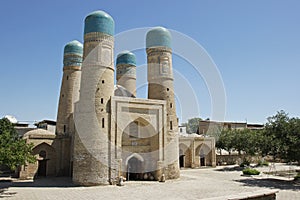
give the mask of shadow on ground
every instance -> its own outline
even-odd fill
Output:
[[[32,180],[27,180],[17,181],[13,182],[11,186],[14,187],[77,187],[79,186],[72,183],[72,179],[69,177],[55,177],[51,178],[47,177],[48,178],[39,178]]]
[[[242,183],[246,186],[248,186],[263,187],[273,189],[287,190],[300,191],[300,184],[299,182],[283,180],[269,178],[263,179],[256,179],[251,178],[247,179],[236,180],[234,181]]]
[[[0,180],[0,198],[5,198],[10,197],[16,194],[16,192],[9,192],[7,191],[8,189],[12,184],[12,180]]]
[[[245,168],[238,166],[227,166],[229,167],[224,167],[219,169],[215,169],[215,171],[223,171],[221,172],[230,171],[241,171]]]

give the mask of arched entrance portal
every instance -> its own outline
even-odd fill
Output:
[[[40,176],[46,176],[47,174],[47,161],[46,157],[47,157],[46,151],[43,150],[39,152],[39,156],[40,160],[38,160],[38,171],[37,175]]]
[[[204,144],[200,144],[196,149],[195,156],[196,154],[195,161],[195,166],[198,167],[203,167],[211,165],[211,158],[212,152],[211,148],[208,145]]]
[[[143,169],[143,162],[135,157],[131,157],[133,158],[129,159],[127,166],[127,180],[142,180],[143,178],[142,167]]]
[[[43,143],[40,144],[33,148],[32,153],[33,151],[33,155],[35,155],[37,159],[37,162],[32,167],[34,170],[34,175],[35,177],[54,176],[56,175],[56,153],[54,148],[48,144],[43,142]]]
[[[129,181],[136,180],[149,180],[149,181],[157,179],[156,175],[157,171],[157,163],[159,159],[159,134],[151,124],[145,119],[140,117],[135,120],[129,123],[123,131],[122,136],[122,160],[124,161],[122,165],[123,170],[123,174]]]

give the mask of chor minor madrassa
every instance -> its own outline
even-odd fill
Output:
[[[126,181],[135,180],[146,180],[161,181],[180,178],[180,167],[187,167],[194,168],[204,166],[216,166],[214,139],[200,136],[187,137],[181,135],[182,129],[178,127],[173,83],[171,34],[168,30],[162,27],[153,28],[145,34],[146,42],[148,93],[148,99],[136,98],[136,57],[132,52],[124,51],[118,54],[114,62],[114,21],[112,17],[103,11],[96,11],[89,14],[84,20],[84,45],[77,41],[72,41],[65,45],[63,59],[63,74],[59,99],[56,123],[45,120],[37,124],[38,127],[24,132],[23,136],[28,142],[34,144],[33,153],[37,159],[36,163],[26,165],[21,167],[19,173],[20,178],[26,179],[41,176],[70,176],[75,184],[86,186],[116,184],[121,178]]]

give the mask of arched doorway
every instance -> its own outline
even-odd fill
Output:
[[[190,149],[186,144],[182,143],[180,143],[179,146],[179,160],[180,168],[186,168],[191,167],[191,153]]]
[[[205,155],[203,149],[200,150],[200,156],[199,154],[200,158],[200,168],[202,166],[206,166],[205,157]]]
[[[127,178],[129,181],[136,180],[143,180],[143,175],[142,171],[143,166],[143,162],[137,158],[135,157],[133,157],[129,159],[127,166]]]
[[[184,168],[184,159],[185,155],[180,155],[179,160],[180,164],[180,168]]]
[[[46,160],[47,155],[46,151],[43,150],[39,152],[38,168],[37,176],[41,177],[41,176],[43,177],[47,175],[47,158]]]
[[[208,145],[204,144],[199,145],[196,149],[195,156],[196,154],[195,161],[195,166],[200,167],[208,166],[211,165],[211,161],[210,163],[211,157],[211,149]],[[197,156],[197,160],[196,158]]]
[[[151,124],[144,118],[139,117],[132,121],[127,125],[123,131],[122,136],[122,160],[124,161],[122,165],[123,170],[123,174],[129,181],[136,180],[156,180],[157,164],[159,157],[159,134]]]
[[[56,174],[56,153],[54,148],[48,144],[44,142],[40,144],[33,148],[32,153],[33,151],[33,155],[36,155],[37,161],[32,167],[34,170],[34,176],[36,177],[55,176]]]

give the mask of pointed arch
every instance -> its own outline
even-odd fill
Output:
[[[138,153],[134,153],[132,154],[126,158],[125,164],[128,165],[128,161],[132,158],[134,157],[135,158],[142,162],[144,162],[144,158],[139,154]]]

